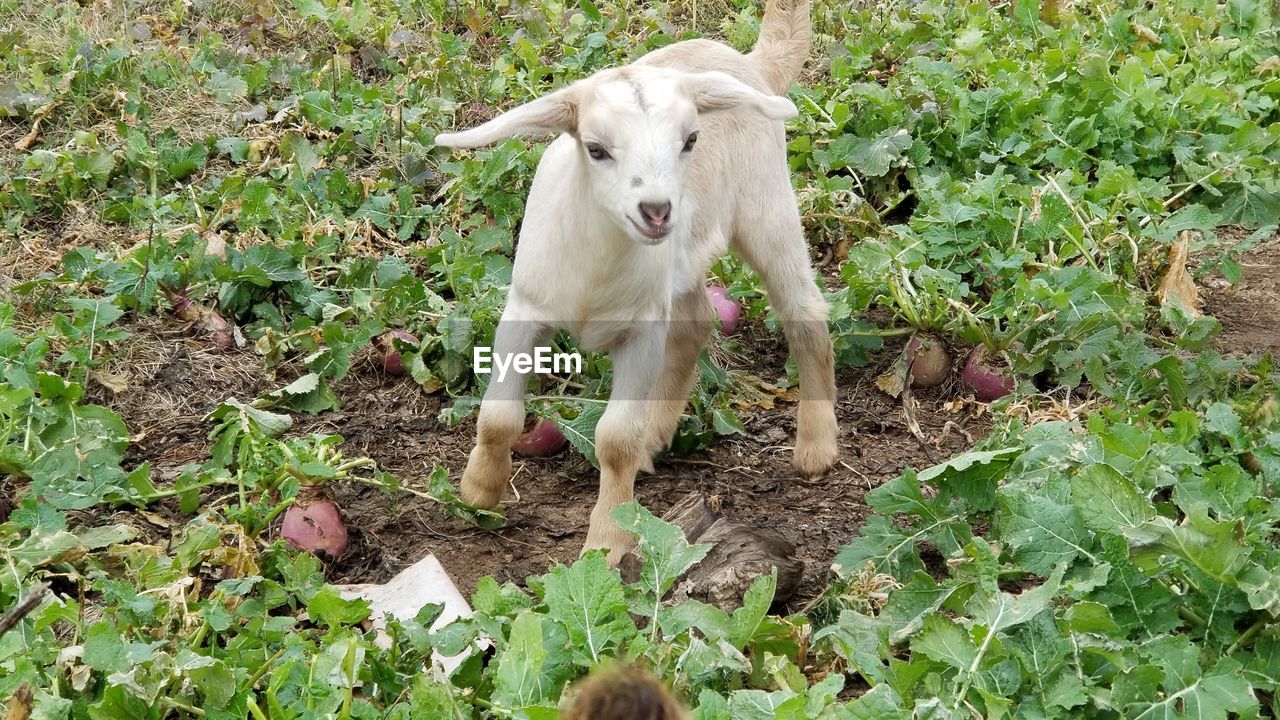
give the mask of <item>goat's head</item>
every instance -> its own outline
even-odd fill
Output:
[[[475,128],[436,136],[437,145],[459,148],[480,147],[514,136],[536,137],[552,133],[567,133],[576,139],[581,161],[590,177],[589,187],[594,203],[628,236],[642,244],[657,245],[690,218],[684,198],[690,163],[698,139],[699,115],[742,108],[780,121],[794,116],[797,108],[786,98],[765,94],[722,72],[686,73],[660,68],[632,66],[607,70],[507,112]]]

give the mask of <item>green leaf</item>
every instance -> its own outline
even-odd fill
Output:
[[[908,535],[883,515],[873,515],[867,518],[856,539],[841,548],[834,561],[837,572],[844,578],[851,577],[860,572],[869,564],[874,572],[883,572],[898,578],[906,577],[916,571],[923,570],[924,566],[916,549],[915,541],[916,535]]]
[[[1071,492],[1073,503],[1079,511],[1085,525],[1096,530],[1119,534],[1141,527],[1155,515],[1155,509],[1130,480],[1108,465],[1096,464],[1084,469],[1073,478]]]
[[[1001,517],[1000,536],[1013,552],[1014,558],[1027,571],[1040,575],[1048,574],[1056,565],[1069,564],[1078,557],[1092,557],[1088,549],[1092,541],[1079,512],[1073,505],[1058,501],[1041,490],[1031,492],[1012,490],[1001,498],[1004,511]]]
[[[1051,601],[1058,591],[1066,567],[1060,566],[1040,585],[1015,595],[1003,592],[998,593],[987,603],[983,604],[981,617],[975,620],[986,628],[986,634],[1000,633],[1027,622],[1047,609]]]
[[[911,649],[933,660],[946,664],[957,670],[967,671],[977,656],[978,649],[964,628],[945,616],[935,613],[925,618],[921,632],[911,642]]]
[[[1205,429],[1220,435],[1227,439],[1232,447],[1242,447],[1245,442],[1241,420],[1232,406],[1221,402],[1216,402],[1205,411]]]
[[[661,520],[635,501],[616,506],[609,515],[621,527],[637,537],[637,546],[644,560],[639,583],[656,603],[660,601],[676,580],[695,564],[704,558],[711,549],[711,545],[690,545],[679,527]]]
[[[543,644],[542,615],[527,611],[520,614],[512,624],[507,646],[497,659],[497,670],[494,677],[494,698],[511,707],[521,707],[535,704],[546,697],[550,688],[543,687],[542,674],[548,653]]]
[[[804,720],[805,697],[788,690],[779,690],[772,692],[760,690],[737,690],[729,696],[729,709],[733,720]]]
[[[1257,709],[1257,700],[1248,682],[1241,676],[1239,664],[1226,659],[1213,671],[1202,676],[1177,678],[1167,676],[1157,693],[1149,684],[1141,685],[1139,698],[1125,707],[1125,716],[1137,720],[1180,720],[1192,718],[1199,720],[1226,720],[1230,717],[1252,717]]]
[[[777,568],[775,567],[769,575],[761,575],[756,578],[744,595],[742,607],[734,610],[731,616],[732,628],[730,643],[739,650],[743,650],[755,636],[757,631],[766,617],[774,599],[777,585]]]
[[[292,418],[286,415],[266,411],[241,402],[234,398],[229,398],[205,418],[206,421],[216,421],[223,422],[236,420],[245,433],[259,433],[268,438],[278,437],[292,427]]]
[[[584,403],[579,415],[569,420],[562,420],[557,423],[568,441],[597,469],[601,466],[595,452],[595,437],[596,427],[603,415],[605,408],[605,403]]]
[[[912,714],[903,707],[903,701],[889,684],[880,684],[873,687],[852,702],[830,713],[831,720],[908,720]]]
[[[598,665],[607,654],[622,646],[635,635],[636,629],[630,617],[621,579],[617,571],[610,567],[602,553],[592,551],[569,567],[559,566],[554,568],[544,577],[547,612],[567,628],[572,644],[570,651],[577,663],[588,668]]]
[[[105,673],[113,672],[127,665],[128,651],[122,635],[110,620],[101,620],[90,626],[85,634],[83,660],[86,666]]]
[[[201,695],[206,705],[219,709],[226,708],[236,692],[236,679],[231,670],[221,661],[214,658],[197,654],[186,648],[182,648],[178,654],[176,668],[184,672]]]
[[[354,625],[363,621],[371,615],[371,608],[369,602],[362,598],[344,599],[335,587],[325,585],[306,603],[307,611],[312,620],[331,628]]]
[[[966,500],[978,510],[984,512],[992,510],[995,506],[996,486],[1000,478],[1004,475],[1013,459],[1021,452],[1020,448],[1006,448],[992,451],[976,451],[964,453],[919,473],[920,481],[934,484],[941,490]]]

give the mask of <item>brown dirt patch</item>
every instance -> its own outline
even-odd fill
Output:
[[[891,362],[893,353],[885,350],[869,368],[844,370],[838,375],[842,452],[840,461],[826,479],[802,481],[790,467],[794,427],[794,406],[744,413],[748,436],[723,439],[708,450],[659,462],[655,473],[637,480],[637,499],[658,514],[693,489],[717,498],[729,518],[775,528],[795,543],[806,568],[797,604],[818,594],[827,585],[830,565],[838,549],[856,534],[868,512],[864,494],[911,466],[924,467],[933,462],[907,429],[900,404],[874,388],[875,375]],[[518,462],[514,483],[521,499],[506,506],[508,525],[499,531],[481,531],[447,515],[432,502],[351,483],[328,487],[348,518],[353,549],[327,569],[334,582],[382,582],[429,552],[436,554],[465,594],[484,576],[520,583],[556,562],[571,563],[578,555],[597,488],[597,473],[576,451],[553,458]],[[128,460],[152,462],[157,481],[171,480],[184,464],[207,461],[209,446],[204,416],[226,397],[252,398],[289,380],[266,378],[261,359],[248,350],[218,354],[185,337],[180,323],[165,317],[139,320],[110,371],[128,378],[129,389],[115,396],[95,387],[92,398],[120,412],[136,436]],[[337,388],[344,409],[313,418],[297,417],[296,431],[342,434],[348,456],[367,455],[411,486],[421,487],[434,464],[446,466],[456,483],[473,440],[474,420],[451,429],[436,420],[443,398],[424,394],[409,380],[386,377],[366,356]],[[953,389],[918,393],[917,417],[928,437],[941,441],[930,451],[937,460],[959,453],[988,430],[989,422],[943,408]],[[764,379],[782,376],[786,354],[782,341],[753,322],[738,342],[754,359],[736,362]]]
[[[1224,352],[1251,355],[1280,354],[1280,233],[1261,242],[1238,259],[1244,269],[1244,279],[1237,285],[1210,289],[1206,295],[1206,312],[1222,322],[1223,329],[1216,342],[1218,348]]]

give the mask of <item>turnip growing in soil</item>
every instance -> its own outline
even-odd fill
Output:
[[[348,534],[337,505],[327,498],[317,496],[308,500],[301,500],[288,508],[285,512],[282,525],[281,537],[297,548],[318,554],[322,552],[334,558],[340,557],[346,551],[348,543]]]
[[[908,375],[911,385],[918,388],[936,387],[946,380],[952,369],[952,358],[943,345],[936,337],[926,334],[915,334],[905,347],[905,358],[909,370]]]
[[[726,335],[733,334],[736,330],[741,311],[741,306],[739,302],[728,295],[728,290],[721,286],[713,285],[708,287],[706,291],[720,321],[722,333]]]
[[[559,427],[552,419],[539,418],[533,428],[521,435],[512,447],[513,453],[525,457],[547,457],[557,454],[567,447],[568,441]]]
[[[406,373],[401,352],[396,348],[396,340],[414,347],[418,347],[419,341],[414,335],[402,330],[392,330],[377,337],[374,343],[380,354],[382,367],[389,374],[395,376],[402,376]]]
[[[969,355],[962,372],[962,380],[973,392],[977,399],[984,402],[992,402],[1010,394],[1016,386],[1016,379],[1008,374],[1007,369],[1000,365],[995,364],[985,345],[980,344]]]
[[[176,289],[166,286],[160,287],[172,305],[174,315],[206,333],[215,346],[224,351],[234,350],[237,346],[235,325],[222,316],[216,309],[204,307],[192,301],[187,295],[187,289]]]

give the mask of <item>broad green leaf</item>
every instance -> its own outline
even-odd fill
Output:
[[[1011,550],[1016,561],[1029,572],[1041,575],[1048,574],[1056,565],[1069,564],[1078,557],[1092,558],[1089,548],[1092,542],[1080,514],[1073,505],[1058,501],[1042,491],[1012,490],[1000,499],[1004,509],[1000,526],[1000,536]]]
[[[851,610],[843,610],[836,623],[830,624],[816,632],[813,639],[816,646],[830,645],[831,649],[848,663],[849,669],[862,675],[871,684],[883,682],[887,670],[880,652],[882,628],[878,620]],[[936,613],[926,617],[924,624],[928,623],[928,618],[937,617]]]
[[[292,418],[287,415],[269,412],[241,402],[234,398],[229,398],[206,417],[206,421],[220,421],[237,420],[244,432],[260,432],[266,437],[271,438],[280,436],[292,426]]]
[[[362,622],[370,616],[371,610],[369,602],[362,598],[344,599],[335,587],[326,585],[317,592],[307,603],[307,613],[314,621],[331,628],[353,625]]]
[[[653,602],[659,603],[677,579],[696,563],[704,558],[711,549],[711,545],[690,545],[679,527],[661,520],[635,501],[615,507],[611,513],[611,518],[623,528],[637,537],[637,546],[644,560],[641,571],[640,584]]]
[[[743,650],[753,638],[773,603],[777,584],[777,570],[775,567],[770,574],[758,576],[744,595],[742,607],[734,610],[731,617],[732,631],[729,640],[734,647]]]
[[[967,501],[980,511],[989,511],[994,507],[996,484],[1020,452],[1020,448],[1004,448],[999,450],[967,452],[920,472],[918,477],[921,482],[932,483],[941,490]]]
[[[908,720],[912,714],[903,707],[902,700],[890,685],[878,684],[848,704],[831,712],[829,716],[832,720]]]
[[[544,577],[547,611],[549,615],[564,624],[572,641],[571,650],[576,662],[588,668],[598,665],[607,654],[625,645],[636,634],[635,626],[630,617],[621,579],[617,571],[609,567],[602,553],[594,552],[586,555],[569,567],[557,566]]]
[[[869,564],[875,573],[885,573],[898,578],[906,577],[914,572],[923,570],[924,566],[916,549],[915,541],[922,533],[908,534],[883,515],[869,516],[855,539],[840,550],[835,559],[835,567],[842,577],[849,578],[860,572]]]
[[[1130,481],[1108,465],[1096,464],[1084,469],[1072,479],[1072,501],[1079,511],[1085,525],[1095,530],[1119,534],[1141,527],[1156,514],[1151,504]]]
[[[911,640],[911,649],[932,659],[950,666],[954,669],[967,672],[978,655],[978,650],[965,628],[943,615],[935,613],[925,618],[921,632]]]
[[[548,653],[543,644],[543,617],[533,612],[527,611],[520,614],[512,624],[507,646],[497,659],[497,669],[494,679],[494,698],[510,707],[521,707],[535,704],[545,698],[549,688],[543,687],[542,674]]]
[[[737,690],[729,696],[729,707],[733,720],[805,720],[805,697],[788,690],[779,690],[771,692],[760,690]]]
[[[1226,720],[1230,717],[1250,717],[1256,712],[1258,703],[1248,682],[1242,677],[1238,663],[1227,660],[1212,672],[1176,685],[1164,684],[1159,692],[1133,702],[1125,708],[1125,715],[1136,720],[1180,720],[1192,718],[1199,720]]]
[[[583,404],[582,408],[578,415],[569,420],[562,420],[557,423],[570,443],[583,454],[592,465],[599,469],[600,465],[595,452],[595,437],[596,427],[603,416],[605,404],[588,402]]]

